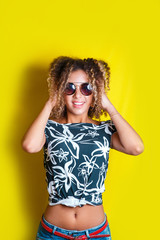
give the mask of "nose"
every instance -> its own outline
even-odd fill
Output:
[[[76,90],[74,94],[74,97],[78,98],[81,97],[82,94],[80,90],[80,86],[76,86]]]

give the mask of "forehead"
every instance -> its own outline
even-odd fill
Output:
[[[72,71],[69,77],[68,82],[76,83],[77,81],[77,83],[80,82],[89,82],[87,75],[83,70],[77,70],[73,72]]]

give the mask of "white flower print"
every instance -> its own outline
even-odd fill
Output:
[[[64,160],[67,161],[67,157],[66,156],[70,153],[68,152],[64,152],[62,148],[59,149],[61,150],[53,151],[53,156],[54,154],[57,158],[58,156],[59,162],[61,162]]]
[[[84,181],[86,181],[86,183],[85,184],[81,184],[81,188],[80,186],[77,191],[75,191],[74,195],[77,196],[79,196],[83,194],[85,195],[89,195],[88,191],[89,192],[91,191],[87,189],[93,182],[93,180],[90,182],[88,184],[85,178]],[[90,190],[93,191],[95,192],[95,189]],[[86,178],[86,174],[85,177]],[[97,192],[97,189],[96,190]]]
[[[79,166],[78,168],[80,171],[78,175],[82,175],[84,178],[84,188],[79,190],[75,192],[75,195],[82,195],[82,193],[86,195],[88,195],[92,192],[95,198],[95,193],[99,195],[100,193],[104,192],[105,189],[104,182],[105,179],[104,174],[105,173],[107,168],[106,167],[107,165],[103,162],[101,167],[99,167],[95,162],[94,165],[92,168],[99,169],[99,175],[98,180],[96,186],[98,188],[87,189],[87,188],[93,181],[88,184],[88,177],[87,175],[90,168],[90,165],[87,163],[85,166],[85,163],[80,164],[81,166],[82,164],[84,165],[80,168]],[[97,201],[97,196],[95,201]],[[87,162],[88,162],[89,158],[88,160],[87,158]]]
[[[46,162],[49,161],[51,161],[55,166],[56,163],[53,152],[54,152],[52,148],[51,142],[49,142],[48,146],[49,147],[45,149],[46,158]]]
[[[107,165],[103,162],[101,167],[99,167],[96,163],[96,167],[93,167],[100,170],[99,172],[99,176],[96,186],[96,188],[88,189],[87,188],[90,184],[90,183],[87,185],[84,184],[84,188],[82,192],[82,190],[78,190],[77,193],[81,193],[81,195],[83,191],[83,194],[88,195],[90,193],[94,193],[95,195],[95,193],[99,195],[100,194],[103,192],[104,192],[105,188],[104,183],[105,178],[104,173],[105,173],[107,169],[106,167]],[[84,175],[84,179],[86,179],[87,177],[86,173],[87,175],[88,168],[85,166],[84,166],[79,170],[81,170],[79,174],[83,174]],[[89,180],[87,178],[87,181],[86,182]]]
[[[104,186],[105,185],[99,186],[98,187],[98,183],[95,188],[88,188],[93,182],[93,180],[90,182],[86,185],[85,184],[83,188],[79,188],[79,190],[77,190],[74,194],[75,196],[79,196],[83,194],[87,196],[87,195],[91,194],[95,194],[95,193],[99,195],[99,194],[103,193],[105,189]]]
[[[51,175],[53,175],[53,172],[49,165],[47,165],[46,170],[46,174],[47,172]],[[46,163],[45,164],[46,166]]]
[[[63,126],[63,132],[60,132],[55,129],[52,127],[49,128],[50,133],[53,138],[52,142],[51,140],[52,146],[52,148],[57,146],[57,145],[61,143],[65,143],[68,149],[75,158],[78,158],[79,156],[79,146],[76,142],[81,140],[85,134],[86,133],[80,133],[76,135],[73,135],[69,129],[68,126],[64,125]],[[54,130],[53,132],[51,131],[52,129]]]
[[[94,155],[90,160],[89,157],[87,155],[83,155],[83,156],[85,160],[85,162],[83,162],[79,165],[78,169],[79,171],[78,176],[83,176],[84,181],[84,185],[83,189],[78,189],[80,190],[76,191],[75,195],[81,195],[83,193],[86,195],[88,195],[88,192],[87,187],[92,184],[93,181],[92,181],[88,183],[88,176],[90,176],[90,175],[94,168],[95,169],[99,169],[99,166],[94,162],[96,162],[96,158]]]
[[[75,176],[72,172],[75,166],[76,166],[76,162],[74,158],[71,155],[71,160],[66,163],[65,162],[64,168],[60,166],[53,166],[52,168],[55,174],[55,175],[54,179],[58,182],[59,186],[62,182],[64,184],[65,190],[67,193],[70,188],[72,183],[77,184],[79,188],[80,187],[80,183],[79,182]],[[72,163],[73,165],[71,168]]]
[[[78,167],[79,172],[78,175],[79,176],[83,175],[82,176],[88,175],[87,174],[88,168],[85,166],[80,167],[82,168]]]
[[[91,136],[93,139],[95,136],[99,136],[100,135],[96,132],[98,131],[94,131],[88,130],[88,134],[87,132],[86,136]]]
[[[91,154],[91,155],[100,156],[104,156],[105,159],[107,159],[107,155],[109,152],[110,151],[109,142],[106,138],[106,137],[103,136],[104,144],[102,144],[102,143],[98,141],[93,141],[97,144],[98,148],[94,150]]]
[[[57,195],[57,190],[56,186],[52,180],[50,183],[49,181],[48,187],[48,191],[53,195]]]
[[[105,174],[107,169],[105,164],[104,163],[103,161],[101,168],[100,166],[99,170],[100,169],[99,173],[99,177],[97,183],[97,187],[99,187],[101,189],[106,188],[104,186]]]
[[[60,191],[63,186],[63,184],[60,184],[58,180],[54,180],[56,181],[50,181],[48,185],[48,190],[54,197],[54,199],[57,194],[60,198],[61,197],[60,192]]]
[[[81,129],[79,130],[81,131],[85,131],[91,129],[91,131],[95,131],[98,130],[106,128],[104,127],[106,126],[101,124],[99,125],[91,124],[91,126],[87,125],[83,125]]]
[[[101,168],[100,166],[99,170],[100,168],[100,175],[101,175],[106,172],[106,166],[103,161]]]
[[[100,167],[94,162],[96,162],[96,158],[94,155],[90,160],[89,157],[87,155],[83,155],[83,156],[85,160],[85,162],[83,162],[79,165],[78,170],[82,171],[80,170],[84,169],[86,170],[86,174],[89,175],[90,175],[93,170],[93,168],[97,169]],[[84,170],[83,171],[84,173]]]

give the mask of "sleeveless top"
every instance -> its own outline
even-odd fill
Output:
[[[73,123],[61,124],[49,119],[48,120],[45,129],[46,142],[43,147],[44,153],[44,165],[46,172],[46,179],[49,196],[49,205],[61,204],[72,207],[81,206],[86,204],[95,205],[102,205],[102,194],[105,190],[104,181],[105,180],[108,167],[108,160],[109,156],[111,135],[117,131],[113,122],[110,119],[104,122],[100,122],[100,125],[96,125],[92,123]]]

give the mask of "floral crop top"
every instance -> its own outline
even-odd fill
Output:
[[[109,156],[111,135],[117,131],[112,121],[108,120],[97,125],[90,123],[73,123],[61,124],[49,119],[46,124],[45,131],[46,141],[43,148],[44,152],[44,165],[46,172],[47,187],[49,195],[49,205],[61,204],[72,207],[81,206],[86,204],[95,205],[102,205],[102,194],[105,189],[104,182],[108,167],[108,160]]]

